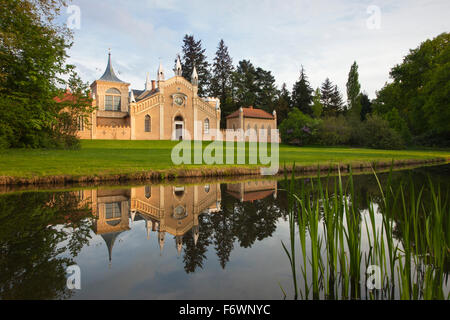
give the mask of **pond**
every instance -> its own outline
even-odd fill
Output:
[[[53,190],[44,189],[9,191],[0,194],[0,299],[292,299],[294,290],[292,268],[282,242],[289,251],[290,237],[289,199],[284,179],[209,181],[154,184],[131,186],[102,186]],[[442,198],[448,199],[450,180],[450,164],[393,172],[391,179],[406,190],[412,186],[426,186],[429,176],[435,186],[439,185]],[[358,174],[353,177],[354,191],[360,201],[352,204],[362,216],[367,216],[371,203],[376,211],[375,221],[383,214],[380,189],[374,174]],[[68,266],[79,266],[80,289],[68,289]],[[402,243],[402,214],[390,218],[394,224],[393,236],[396,243]],[[442,291],[448,298],[448,251],[444,251]],[[362,259],[366,258],[369,246],[367,239],[368,229],[361,227],[361,243]],[[297,265],[302,266],[298,228],[294,236]],[[366,277],[359,279],[361,288],[356,298],[370,298],[365,287]],[[297,179],[313,191],[318,184],[310,177]],[[444,236],[448,239],[448,204],[445,208]],[[431,203],[427,187],[423,189],[424,208]],[[303,274],[297,269],[298,288],[304,287]],[[324,184],[334,190],[335,177],[330,177]],[[383,185],[389,174],[381,173],[377,176]],[[319,225],[319,237],[324,235],[324,228]],[[306,277],[308,282],[312,272],[308,269]],[[350,178],[343,176],[344,183]],[[318,298],[326,298],[322,293]],[[399,298],[395,292],[392,297]]]

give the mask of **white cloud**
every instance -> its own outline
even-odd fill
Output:
[[[446,18],[450,8],[450,2],[446,0],[400,0],[395,2],[384,0],[363,1],[351,0],[328,1],[292,0],[274,1],[270,0],[192,1],[159,0],[137,1],[95,1],[79,0],[74,2],[82,9],[82,29],[76,32],[75,44],[71,52],[71,61],[79,66],[85,80],[94,81],[99,75],[95,68],[105,69],[107,49],[112,48],[115,68],[121,71],[121,77],[135,88],[143,87],[146,72],[155,73],[160,59],[170,73],[176,53],[180,53],[183,35],[190,32],[201,40],[211,61],[219,41],[222,37],[228,46],[235,64],[242,59],[249,59],[256,65],[271,71],[280,85],[285,81],[290,88],[298,77],[300,65],[304,66],[312,86],[317,88],[327,76],[340,87],[345,95],[345,85],[350,66],[355,60],[359,63],[360,80],[363,89],[373,98],[376,90],[380,89],[389,78],[389,69],[399,63],[409,50],[416,47],[423,41],[450,29],[450,20]],[[367,8],[373,4],[381,9],[381,28],[373,30],[367,29]]]

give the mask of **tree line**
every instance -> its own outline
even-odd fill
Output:
[[[201,40],[196,40],[193,35],[185,35],[183,39],[182,52],[182,63],[185,77],[189,78],[195,64],[199,74],[199,95],[218,97],[221,102],[222,114],[221,127],[226,128],[226,116],[241,107],[253,106],[269,112],[276,111],[278,124],[283,142],[300,145],[314,144],[329,145],[348,145],[375,148],[397,149],[412,145],[449,146],[450,124],[449,92],[450,84],[450,60],[449,33],[443,33],[434,39],[426,41],[407,55],[402,63],[392,68],[390,75],[393,81],[376,92],[376,98],[372,100],[362,88],[359,78],[359,67],[356,61],[350,67],[346,89],[347,101],[338,88],[328,77],[316,90],[311,86],[303,66],[300,71],[299,77],[290,91],[284,82],[279,89],[271,72],[255,65],[249,60],[239,61],[236,66],[223,39],[219,42],[212,65],[208,62]]]
[[[371,100],[364,91],[359,81],[358,63],[354,62],[350,69],[346,88],[347,101],[337,86],[328,77],[316,90],[311,87],[304,66],[300,69],[299,77],[290,90],[284,82],[279,89],[271,72],[255,65],[248,59],[241,60],[235,65],[224,40],[220,40],[212,63],[208,62],[201,40],[186,34],[181,42],[183,76],[189,80],[195,65],[199,80],[199,95],[220,98],[222,112],[221,127],[226,128],[226,117],[241,107],[255,106],[270,113],[275,110],[280,131],[283,142],[300,145],[313,144],[362,146],[376,148],[400,148],[410,145],[448,146],[450,133],[450,110],[449,106],[450,86],[450,62],[449,33],[443,33],[434,39],[426,41],[407,55],[402,63],[392,68],[390,75],[393,80],[377,92],[375,99]],[[87,122],[87,116],[92,110],[88,84],[83,83],[75,71],[75,66],[66,64],[67,51],[72,45],[72,35],[68,27],[55,25],[55,19],[60,11],[66,4],[66,0],[9,0],[0,3],[0,148],[17,147],[77,147],[79,143],[75,136],[77,125],[82,121]],[[65,99],[64,85],[69,86],[72,93],[70,99]]]

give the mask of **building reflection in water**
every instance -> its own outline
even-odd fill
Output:
[[[161,254],[164,247],[167,232],[175,237],[178,254],[182,251],[183,236],[191,229],[196,244],[200,231],[198,220],[199,215],[206,213],[215,213],[220,211],[221,199],[220,184],[205,184],[207,185],[175,186],[151,185],[126,189],[84,190],[81,196],[91,207],[96,218],[93,224],[94,232],[102,237],[107,245],[110,260],[111,262],[114,243],[120,234],[131,229],[134,222],[144,220],[147,238],[151,239],[153,233],[157,234],[155,238],[159,243]]]
[[[243,182],[235,184],[227,184],[226,191],[229,194],[238,199],[242,202],[252,202],[256,200],[261,200],[269,196],[273,196],[275,200],[277,197],[277,180],[263,180],[261,181],[253,181]]]
[[[206,184],[204,185],[176,186],[150,185],[125,189],[98,189],[80,191],[80,198],[91,206],[95,220],[93,224],[94,232],[103,238],[108,249],[109,259],[111,263],[114,244],[118,236],[122,233],[130,230],[135,222],[144,220],[147,240],[154,239],[158,241],[161,255],[163,251],[167,233],[175,237],[175,245],[180,256],[183,244],[183,236],[191,230],[195,245],[199,237],[199,215],[215,213],[221,211],[221,184]],[[277,181],[252,181],[226,185],[226,192],[243,202],[258,200],[271,196],[276,198],[277,192]]]

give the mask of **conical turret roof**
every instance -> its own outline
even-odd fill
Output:
[[[99,80],[107,81],[125,83],[116,76],[112,66],[111,59],[111,53],[109,53],[108,56],[108,64],[105,71],[103,75]]]

